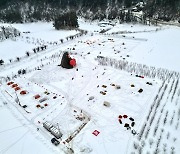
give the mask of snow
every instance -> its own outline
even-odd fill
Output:
[[[55,30],[54,26],[53,28],[53,23],[51,22],[48,23],[44,22],[38,22],[36,23],[19,24],[13,24],[13,26],[22,32],[29,32],[31,33],[27,34],[28,37],[32,37],[36,39],[42,39],[46,41],[51,41],[51,42],[55,41],[59,41],[60,39],[64,39],[66,37],[70,35],[74,35],[78,33],[76,30]]]
[[[150,66],[154,66],[163,68],[167,68],[167,69],[176,71],[180,72],[179,63],[179,58],[177,57],[180,57],[179,49],[178,48],[179,44],[177,40],[179,40],[180,32],[180,28],[175,27],[171,27],[155,33],[145,34],[142,36],[149,39],[148,40],[146,43],[140,45],[132,51],[132,57],[133,55],[132,61],[138,61],[142,63],[144,63]]]
[[[0,149],[0,153],[12,154],[13,153],[28,153],[26,154],[35,153],[43,153],[47,154],[52,152],[53,150],[44,145],[48,143],[42,138],[40,139],[36,134],[35,130],[31,131],[29,127],[32,125],[26,121],[22,116],[14,114],[12,114],[13,110],[15,110],[8,106],[10,105],[3,106],[2,102],[1,101],[0,113],[0,117],[4,117],[5,118],[0,118],[1,127],[0,130],[0,138],[1,144]]]
[[[58,44],[61,39],[65,39],[68,36],[78,34],[79,32],[75,30],[61,30],[59,31],[54,29],[53,27],[53,23],[49,22],[51,23],[37,22],[39,23],[14,24],[13,23],[13,27],[17,29],[21,32],[21,36],[13,39],[11,40],[7,40],[3,42],[1,42],[0,52],[0,56],[5,62],[5,63],[9,62],[10,59],[14,60],[17,57],[22,57],[26,56],[26,52],[30,52],[31,53],[33,49],[40,46],[44,44],[47,45],[48,45],[51,43],[57,42]],[[10,45],[7,50],[7,44],[11,44]]]
[[[9,62],[10,59],[15,59],[16,57],[20,57],[25,56],[25,52],[29,51],[30,50],[35,47],[35,45],[26,43],[27,42],[22,42],[21,40],[15,41],[11,40],[8,40],[1,42],[1,49],[0,56],[5,62]],[[7,50],[7,44],[11,44],[10,45]]]
[[[94,154],[103,153],[111,153],[115,154],[124,153],[139,153],[140,149],[143,153],[158,151],[163,152],[166,143],[167,153],[174,151],[176,153],[180,152],[179,146],[180,142],[178,138],[179,134],[179,129],[180,109],[178,105],[180,93],[179,80],[179,63],[178,59],[179,55],[179,44],[178,44],[180,28],[171,26],[149,26],[126,24],[117,24],[113,27],[108,25],[104,27],[100,27],[97,22],[90,23],[80,19],[80,29],[88,30],[89,34],[61,43],[59,39],[79,33],[78,31],[58,31],[54,30],[51,23],[45,23],[13,24],[13,26],[22,32],[21,37],[13,40],[8,40],[1,42],[0,49],[0,57],[6,61],[11,58],[21,57],[20,62],[5,63],[1,68],[0,73],[0,121],[2,125],[0,129],[0,153],[43,153],[47,154],[54,153],[66,153],[70,147],[77,153],[90,153]],[[142,71],[144,66],[154,66],[153,71],[156,72],[160,68],[169,69],[165,71],[176,71],[172,76],[167,74],[167,80],[162,80],[158,77],[158,73],[155,77],[147,76],[143,76],[132,71],[127,73],[127,70],[113,67],[119,62],[131,62],[144,65],[138,65]],[[43,127],[43,123],[48,121],[61,131],[63,135],[58,146],[53,145],[50,140],[54,137],[51,133]],[[68,70],[59,66],[63,51],[69,51],[72,58],[76,58],[77,64],[75,68]],[[24,55],[26,51],[43,44],[47,43],[49,47],[45,50],[37,53],[33,53],[28,57]],[[7,76],[22,89],[17,92],[4,80]],[[97,56],[107,57],[113,61],[107,62],[107,66],[102,65],[96,60]],[[21,69],[26,69],[26,74],[19,76],[17,72]],[[103,29],[110,29],[104,34],[98,34]],[[127,115],[129,118],[119,119],[119,115]],[[21,90],[28,91],[25,95],[20,95]],[[96,130],[100,132],[97,136],[91,134]],[[38,99],[33,98],[37,93],[42,97]],[[135,125],[131,125],[130,117],[134,119]],[[109,107],[103,105],[104,101],[109,102]],[[124,125],[129,124],[131,128],[127,130]],[[48,42],[57,42],[57,44],[51,44]],[[43,98],[47,98],[42,102],[39,100]],[[157,127],[157,132],[154,136],[154,131]],[[133,135],[132,130],[138,134]],[[115,87],[120,85],[120,90]],[[28,105],[24,109],[22,105]],[[150,141],[154,142],[150,146]],[[144,91],[139,92],[140,88]],[[132,65],[128,67],[136,67]]]

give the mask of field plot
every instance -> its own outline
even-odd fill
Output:
[[[169,71],[165,69],[153,69],[153,67],[149,67],[145,65],[130,63],[122,61],[117,61],[113,59],[107,58],[100,58],[99,62],[102,65],[108,65],[113,66],[119,69],[128,71],[138,72],[144,75],[148,76],[152,78],[158,78],[163,81],[155,97],[154,97],[150,107],[144,114],[145,116],[140,125],[141,129],[139,131],[137,138],[131,139],[131,144],[133,141],[133,149],[128,149],[128,153],[134,153],[132,154],[141,153],[174,153],[179,151],[179,141],[176,136],[179,136],[178,128],[179,130],[179,118],[180,120],[179,111],[180,109],[178,105],[180,93],[179,79],[180,73],[173,71]],[[173,133],[170,138],[170,132],[173,131]],[[131,68],[134,64],[134,69]]]
[[[170,78],[169,80],[165,81],[161,88],[160,88],[158,93],[154,100],[153,104],[152,104],[148,114],[144,123],[141,129],[139,137],[133,142],[133,147],[134,149],[132,153],[145,153],[143,152],[150,153],[152,152],[157,153],[175,153],[180,150],[178,144],[179,146],[179,139],[178,141],[179,132],[178,130],[180,126],[179,127],[180,115],[180,108],[178,104],[179,100],[180,93],[179,84],[179,79],[172,79]]]
[[[92,135],[93,131],[97,130],[103,137],[108,139],[104,141],[107,144],[114,139],[110,136],[115,132],[121,134],[119,137],[124,139],[131,135],[138,133],[138,125],[140,124],[143,108],[153,100],[151,100],[155,95],[157,90],[161,82],[158,80],[154,80],[132,73],[126,73],[110,67],[99,66],[93,63],[87,58],[91,58],[91,54],[84,55],[83,57],[76,53],[78,50],[70,52],[78,59],[78,67],[72,70],[66,70],[58,66],[53,64],[45,67],[40,70],[36,70],[28,74],[18,78],[1,86],[2,92],[8,99],[15,100],[14,104],[18,107],[20,112],[37,127],[40,128],[47,138],[53,137],[51,130],[44,128],[44,123],[48,122],[50,126],[52,124],[54,128],[59,129],[62,134],[60,138],[61,144],[65,146],[72,142],[74,150],[78,151],[84,147],[80,147],[76,142],[78,139],[79,133],[83,132],[83,140],[87,140],[87,136]],[[119,148],[114,146],[114,152],[118,152]],[[25,90],[25,95],[20,93]],[[115,143],[119,142],[116,137]],[[89,143],[90,147],[94,146]],[[120,119],[122,115],[124,118]],[[96,139],[95,137],[93,144]]]

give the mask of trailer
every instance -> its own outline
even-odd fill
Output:
[[[47,121],[43,123],[43,127],[50,132],[52,132],[50,133],[58,139],[61,138],[63,134],[61,133],[60,129],[55,127],[56,126],[52,126],[54,125],[49,122]]]
[[[53,126],[53,127],[50,128],[50,131],[52,135],[54,135],[57,139],[61,138],[63,134],[61,133],[59,129]]]
[[[43,127],[47,130],[50,131],[50,129],[54,126],[52,124],[46,121],[46,122],[43,123]]]

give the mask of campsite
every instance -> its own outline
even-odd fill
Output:
[[[49,23],[37,23],[32,25],[32,32],[29,25],[13,24],[14,27],[21,31],[21,35],[13,40],[6,40],[0,48],[1,51],[5,50],[5,45],[14,44],[8,51],[11,56],[9,62],[9,57],[5,54],[0,53],[3,57],[5,62],[1,67],[0,74],[0,105],[1,117],[4,113],[14,124],[14,127],[5,124],[0,130],[2,132],[6,129],[13,129],[4,133],[0,133],[0,140],[4,141],[0,146],[0,153],[29,153],[39,153],[49,154],[52,153],[73,153],[77,154],[84,153],[101,154],[138,153],[152,153],[157,151],[171,153],[180,151],[179,144],[179,127],[180,112],[179,99],[180,93],[179,76],[179,68],[176,64],[178,56],[174,54],[174,58],[168,55],[163,59],[159,47],[152,37],[157,37],[161,38],[169,32],[180,33],[180,29],[169,26],[151,26],[122,24],[101,26],[97,22],[89,23],[80,18],[79,22],[81,31],[59,31],[58,33],[46,30],[51,28]],[[55,145],[51,143],[52,138],[56,138],[60,142]],[[171,40],[173,45],[171,51],[177,52],[173,49],[178,45]],[[4,134],[8,135],[9,132],[11,134],[10,141],[6,139]],[[6,123],[5,118],[0,118],[0,123]],[[104,33],[98,33],[103,29],[109,29]],[[19,50],[18,55],[14,55],[14,50]],[[19,42],[22,46],[21,48],[17,47]],[[35,147],[32,151],[30,144]],[[30,31],[30,33],[23,33],[23,31]],[[170,65],[167,64],[167,57],[169,61]],[[22,138],[19,138],[18,133],[20,133]],[[161,58],[162,63],[158,62]],[[158,40],[162,44],[162,40]]]

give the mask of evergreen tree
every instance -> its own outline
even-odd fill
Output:
[[[60,15],[56,18],[55,19],[53,25],[55,28],[55,29],[59,30],[60,29],[70,29],[77,28],[79,27],[78,22],[78,18],[76,14],[76,12],[72,12],[74,11],[70,12]]]
[[[132,6],[132,0],[124,0],[124,4],[126,8],[128,8]]]

